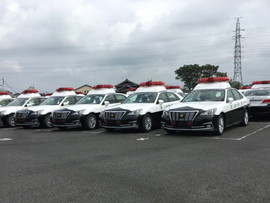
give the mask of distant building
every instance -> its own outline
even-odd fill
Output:
[[[138,88],[139,86],[138,84],[131,81],[127,79],[122,82],[116,85],[115,86],[116,92],[121,93],[126,93],[128,89],[133,88]]]
[[[82,86],[75,89],[76,92],[82,92],[86,95],[88,92],[92,90],[92,86],[86,84]]]

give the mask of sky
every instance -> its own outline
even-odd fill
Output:
[[[157,81],[162,81],[170,85],[184,85],[181,81],[175,79],[175,70],[184,65],[195,64],[203,65],[208,64],[219,66],[219,71],[228,73],[229,78],[233,78],[234,70],[234,39],[236,23],[236,18],[240,17],[241,36],[243,84],[248,84],[256,80],[270,80],[270,0],[126,0],[48,0],[44,1],[30,0],[0,0],[0,80],[4,79],[6,83],[3,87],[14,92],[20,92],[32,85],[41,92],[52,92],[59,87],[79,87],[83,85],[110,84],[116,85],[126,79],[138,83],[150,80]]]

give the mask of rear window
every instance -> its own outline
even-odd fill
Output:
[[[248,91],[247,91],[243,94],[246,96],[270,96],[270,90],[250,90]]]

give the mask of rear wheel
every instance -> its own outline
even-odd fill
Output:
[[[249,115],[247,109],[246,108],[242,119],[242,120],[240,124],[240,126],[247,126],[249,121]]]
[[[214,124],[215,131],[214,129],[215,136],[216,135],[222,135],[224,131],[225,127],[225,120],[223,115],[219,115],[216,120]]]
[[[7,116],[6,119],[6,126],[9,127],[15,127],[16,125],[15,121],[15,117],[14,114],[11,114]]]
[[[153,125],[153,121],[151,115],[147,114],[143,117],[141,124],[140,128],[141,128],[142,131],[147,132],[151,131]]]
[[[98,126],[98,121],[97,117],[93,114],[89,114],[85,119],[83,122],[83,126],[85,129],[92,130],[97,128]]]
[[[50,114],[48,114],[44,116],[41,120],[41,126],[45,128],[49,128],[53,127],[52,124],[50,117]]]

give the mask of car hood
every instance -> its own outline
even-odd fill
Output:
[[[180,103],[173,105],[166,109],[166,110],[179,109],[200,109],[206,111],[212,109],[217,108],[222,105],[223,105],[223,102],[180,102]]]

